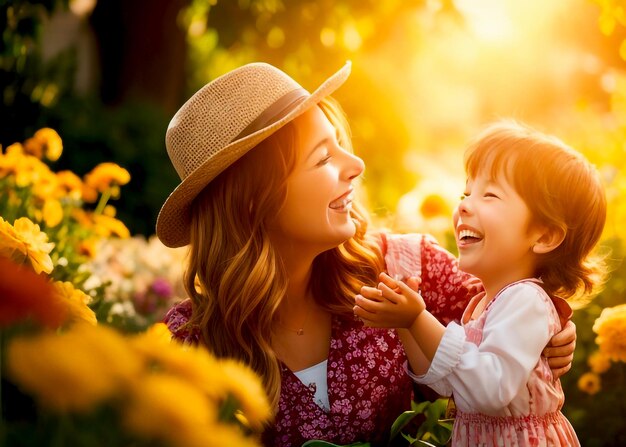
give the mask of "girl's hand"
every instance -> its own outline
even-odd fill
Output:
[[[570,320],[560,332],[553,336],[548,345],[543,351],[542,355],[546,357],[555,379],[559,378],[571,369],[576,342],[576,325]]]
[[[376,288],[363,286],[360,294],[355,297],[354,313],[368,326],[378,327],[409,328],[418,316],[425,308],[425,303],[417,290],[419,286],[419,280],[411,277],[410,282],[415,290],[403,282],[394,280],[384,272],[379,275],[380,282]]]

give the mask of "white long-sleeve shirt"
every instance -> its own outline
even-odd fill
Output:
[[[558,314],[550,298],[536,281],[525,280],[506,287],[490,302],[484,312],[475,320],[468,320],[476,303],[471,302],[464,314],[462,325],[452,323],[448,325],[428,371],[422,376],[411,375],[416,382],[426,384],[442,395],[447,396],[453,394],[457,408],[467,413],[481,413],[494,416],[516,416],[532,414],[543,414],[559,410],[564,402],[560,383],[554,381],[546,360],[540,354],[552,336],[560,330]],[[532,395],[549,397],[547,402],[533,402]]]

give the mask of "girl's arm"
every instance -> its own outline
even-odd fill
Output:
[[[360,294],[355,297],[354,313],[368,326],[398,328],[410,364],[414,373],[422,374],[428,369],[431,361],[436,352],[445,329],[443,325],[425,309],[425,303],[418,291],[419,285],[417,278],[409,278],[410,286],[401,281],[394,280],[385,273],[380,273],[379,278],[380,282],[376,288],[363,286]]]
[[[540,358],[543,349],[554,332],[550,325],[551,321],[550,313],[554,311],[546,295],[535,287],[527,284],[520,284],[504,291],[491,306],[484,325],[479,346],[466,340],[464,329],[453,323],[448,327],[440,345],[440,351],[433,360],[431,367],[426,375],[420,377],[418,381],[426,384],[443,380],[447,382],[457,397],[476,410],[488,414],[494,414],[508,405],[526,384],[530,375]]]
[[[453,321],[459,322],[462,314],[470,298],[480,291],[475,278],[468,274],[458,270],[458,260],[450,253],[438,244],[435,239],[430,236],[424,235],[421,244],[421,295],[426,303],[428,309],[443,325]],[[554,377],[558,378],[571,369],[576,343],[576,328],[574,323],[569,321],[550,341],[542,353],[547,358]]]

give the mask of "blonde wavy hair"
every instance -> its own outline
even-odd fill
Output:
[[[268,227],[283,205],[286,195],[286,182],[296,163],[295,139],[298,130],[293,121],[269,137],[217,177],[198,195],[192,207],[190,254],[185,277],[185,287],[193,303],[193,312],[189,324],[200,328],[202,342],[217,356],[240,359],[261,376],[270,401],[277,407],[281,385],[279,362],[272,346],[272,337],[277,311],[285,294],[288,279],[281,260],[269,238]],[[375,282],[377,275],[384,267],[381,251],[376,240],[367,236],[367,218],[355,203],[350,214],[357,227],[356,235],[339,246],[321,254],[314,261],[310,287],[319,304],[333,314],[352,315],[353,298],[363,284]],[[340,145],[351,150],[349,128],[342,110],[336,101],[329,97],[318,104],[338,132]]]
[[[465,155],[465,165],[467,176],[474,177],[481,172],[486,172],[494,179],[502,175],[508,180],[527,205],[535,223],[558,229],[566,234],[564,239],[556,249],[540,256],[536,276],[542,279],[544,287],[548,293],[572,299],[577,306],[583,306],[591,296],[599,291],[606,277],[607,270],[603,255],[595,251],[605,225],[607,209],[606,195],[597,169],[586,160],[584,156],[555,137],[541,133],[529,127],[511,120],[502,120],[487,127],[468,148]]]

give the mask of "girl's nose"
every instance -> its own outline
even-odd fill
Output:
[[[459,215],[470,214],[471,212],[471,203],[470,198],[469,196],[465,196],[461,201],[458,206],[458,213]]]

